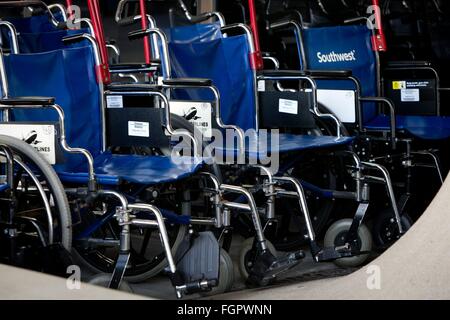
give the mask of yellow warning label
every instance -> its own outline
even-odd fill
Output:
[[[393,81],[392,84],[393,86],[393,90],[397,90],[406,89],[406,81]]]

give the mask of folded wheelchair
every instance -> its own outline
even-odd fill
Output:
[[[299,245],[306,238],[311,247],[314,258],[318,261],[337,260],[338,265],[358,265],[365,261],[371,248],[371,233],[361,224],[368,207],[368,195],[369,183],[382,181],[387,187],[388,194],[394,213],[398,213],[387,170],[376,164],[362,162],[350,149],[353,139],[342,137],[339,131],[341,126],[337,118],[331,116],[337,132],[336,136],[323,135],[317,125],[317,120],[331,115],[323,115],[316,106],[316,83],[311,77],[312,72],[278,71],[260,71],[262,63],[254,44],[252,32],[247,26],[240,24],[222,27],[218,24],[200,24],[165,30],[167,41],[158,29],[152,28],[129,34],[132,39],[143,38],[155,33],[164,39],[160,46],[169,53],[170,63],[166,68],[166,73],[176,77],[196,77],[212,79],[214,86],[208,86],[212,94],[204,94],[197,92],[185,92],[177,96],[187,100],[213,102],[224,123],[231,124],[253,132],[244,145],[244,151],[247,161],[262,158],[268,152],[280,154],[281,169],[272,172],[264,170],[268,177],[257,183],[249,183],[241,177],[229,174],[224,175],[233,181],[249,188],[253,193],[262,195],[261,210],[268,226],[276,226],[272,239],[278,247],[285,250]],[[316,242],[315,231],[322,223],[322,228],[327,225],[335,199],[352,200],[359,204],[356,216],[352,219],[338,221],[330,227],[326,236],[326,248],[320,248]],[[289,208],[284,216],[279,210],[275,210],[275,203],[292,196],[301,210]],[[272,134],[271,138],[279,143],[272,149],[263,145],[263,128],[282,129],[282,133]],[[293,92],[280,90],[279,81],[307,83],[309,87]],[[216,148],[216,155],[238,154],[242,150],[236,145]],[[187,12],[186,17],[194,22],[210,19],[218,14],[207,13],[198,18]],[[390,217],[398,223],[398,235],[404,232],[399,216],[394,214]],[[338,176],[344,191],[337,191]],[[231,35],[232,30],[237,30],[245,35]],[[299,212],[303,216],[307,230],[298,216]],[[310,218],[309,210],[314,207],[315,211]],[[340,161],[346,164],[339,168]],[[328,74],[341,75],[330,71]],[[253,180],[261,179],[257,175]],[[376,178],[375,173],[382,173]],[[167,59],[163,54],[162,61]]]
[[[88,146],[88,151],[82,151],[89,161],[89,172],[85,171],[83,162],[76,158],[65,159],[64,165],[56,164],[55,168],[64,184],[71,187],[66,191],[73,198],[74,206],[73,212],[78,218],[74,245],[75,251],[93,270],[107,272],[115,269],[111,286],[117,286],[123,276],[132,281],[142,280],[158,273],[167,264],[161,254],[149,253],[149,241],[153,238],[151,232],[142,231],[142,227],[155,225],[139,216],[118,218],[123,230],[120,244],[124,246],[121,250],[115,268],[113,256],[117,253],[110,249],[119,242],[114,238],[119,234],[109,223],[116,214],[103,204],[91,212],[77,196],[84,190],[76,185],[88,182],[89,187],[86,191],[96,193],[97,185],[116,189],[114,195],[119,191],[126,196],[118,199],[136,201],[136,205],[127,205],[137,211],[147,211],[140,203],[157,203],[165,219],[171,222],[168,237],[163,238],[165,253],[169,258],[168,249],[173,248],[179,271],[188,284],[181,284],[178,278],[172,277],[178,294],[206,289],[216,284],[219,270],[217,265],[219,252],[217,241],[208,233],[197,236],[190,227],[190,234],[185,238],[186,225],[208,225],[218,229],[229,226],[231,210],[250,213],[256,235],[257,242],[262,250],[247,258],[255,267],[256,281],[260,283],[273,278],[278,273],[296,264],[302,256],[299,252],[280,259],[268,251],[257,209],[251,194],[244,188],[220,183],[220,179],[207,172],[197,174],[204,161],[198,158],[180,157],[176,163],[171,157],[169,135],[181,135],[191,141],[195,152],[198,145],[192,126],[171,113],[168,98],[160,91],[179,86],[205,85],[205,81],[197,79],[167,80],[163,86],[118,84],[105,85],[103,80],[108,79],[97,43],[92,36],[85,34],[69,34],[62,39],[68,45],[88,40],[91,46],[79,46],[25,55],[15,53],[5,56],[5,75],[13,96],[25,96],[39,94],[52,95],[65,106],[63,110],[67,115],[68,128],[67,139],[74,144]],[[201,193],[197,201],[205,198],[212,203],[213,218],[205,217],[191,218],[191,206],[195,201],[190,196],[192,185],[197,186],[196,193]],[[48,121],[52,119],[51,114],[39,110],[38,118],[29,113],[14,112],[14,120],[35,121]],[[228,289],[232,280],[232,265],[225,251],[220,251],[225,269],[220,274],[227,274],[225,285]],[[28,82],[26,69],[46,80]],[[142,96],[158,98],[157,107],[149,108],[150,102],[141,100]],[[3,99],[3,103],[13,108],[21,99]],[[239,202],[228,201],[229,194],[240,194]],[[38,99],[37,104],[45,102],[55,108],[53,99],[46,100]],[[130,102],[134,107],[118,107],[119,100],[126,104]],[[210,182],[208,187],[198,184],[198,180]],[[208,214],[209,205],[204,205],[202,214]],[[139,226],[134,232],[130,231],[130,225]],[[61,130],[61,139],[66,139],[65,130]],[[175,124],[185,129],[175,131]],[[206,270],[201,267],[206,265],[215,268]],[[78,118],[79,113],[83,115],[85,123]],[[133,234],[138,246],[133,246]],[[175,264],[170,264],[172,275]],[[54,62],[59,68],[50,68]],[[102,106],[104,93],[106,107]],[[226,227],[218,237],[227,232]],[[79,109],[79,105],[85,106],[85,110]],[[24,104],[33,103],[25,99]],[[54,70],[50,74],[44,70]]]

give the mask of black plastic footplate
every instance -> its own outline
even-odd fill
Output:
[[[249,287],[257,287],[266,286],[274,282],[279,275],[285,272],[298,265],[305,256],[304,252],[302,251],[291,253],[285,255],[280,257],[275,257],[270,251],[266,250],[257,256],[252,268],[249,273],[249,276],[245,284]]]
[[[218,285],[219,274],[220,270],[220,247],[218,241],[212,232],[199,232],[201,233],[187,235],[179,247],[175,255],[175,260],[177,267],[177,271],[183,280],[186,294],[191,294],[210,290],[214,287]]]

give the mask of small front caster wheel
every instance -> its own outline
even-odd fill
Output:
[[[242,244],[239,256],[239,268],[240,274],[244,282],[248,279],[250,271],[254,263],[256,256],[255,248],[253,247],[254,241],[254,237],[246,239]],[[274,246],[270,241],[266,240],[266,242],[269,252],[276,257],[277,256],[277,252]]]
[[[325,236],[324,243],[324,247],[339,247],[345,245],[345,242],[348,231],[349,231],[353,221],[352,219],[345,219],[334,222],[327,231]],[[372,249],[372,236],[368,228],[363,224],[361,224],[358,230],[358,249],[363,252],[370,252]],[[361,266],[368,258],[370,254],[362,254],[353,257],[343,258],[333,261],[337,266],[345,268],[349,268]]]

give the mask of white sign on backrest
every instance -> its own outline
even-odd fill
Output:
[[[0,134],[14,137],[27,143],[37,151],[51,164],[56,164],[56,133],[54,125],[44,124],[28,124],[6,123],[0,123]]]
[[[346,123],[355,123],[356,121],[355,91],[351,90],[336,90],[320,89],[317,90],[318,102],[327,108],[335,114],[341,122]]]
[[[190,122],[202,133],[204,137],[208,139],[212,137],[212,107],[210,103],[190,101],[170,101],[170,109],[171,113],[178,115],[184,118]]]

